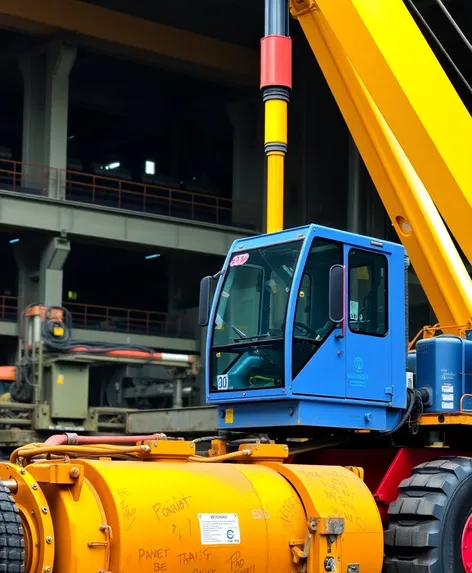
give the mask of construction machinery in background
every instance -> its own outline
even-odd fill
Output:
[[[153,349],[135,346],[85,342],[71,339],[72,321],[68,310],[31,303],[23,311],[20,319],[17,367],[4,367],[2,375],[4,391],[0,404],[0,448],[6,451],[30,441],[44,441],[51,433],[62,431],[94,434],[102,432],[122,434],[125,428],[125,415],[131,410],[146,407],[181,407],[195,389],[198,370],[198,358],[193,355],[155,352]]]

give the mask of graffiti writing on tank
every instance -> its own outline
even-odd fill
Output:
[[[296,496],[291,496],[284,501],[281,505],[278,511],[281,520],[288,522],[291,522],[294,512],[296,507],[301,505],[300,499]]]
[[[169,518],[171,516],[190,508],[190,504],[189,502],[194,496],[186,496],[182,493],[180,497],[174,497],[170,500],[166,500],[164,504],[160,503],[155,503],[152,507],[158,520]]]
[[[203,561],[208,561],[211,555],[211,553],[206,549],[201,550],[190,552],[182,552],[176,556],[179,562],[180,566],[192,563],[195,563]]]
[[[149,562],[148,570],[153,573],[163,573],[168,571],[168,565],[167,560],[170,549],[168,548],[140,548],[138,551],[138,564],[143,565]]]
[[[255,565],[250,565],[245,563],[245,559],[240,551],[235,551],[227,561],[230,567],[230,573],[255,573],[256,568]]]
[[[132,506],[128,498],[132,496],[132,493],[125,488],[120,488],[117,493],[121,500],[119,505],[121,512],[121,514],[126,524],[125,527],[126,531],[128,531],[136,519],[137,517],[137,512],[136,508]]]

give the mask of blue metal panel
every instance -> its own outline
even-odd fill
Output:
[[[407,368],[407,327],[405,280],[405,251],[402,245],[394,244],[388,244],[387,247],[392,254],[390,258],[389,285],[389,302],[390,306],[389,323],[389,334],[391,345],[391,363],[390,365],[393,394],[390,405],[392,409],[406,408],[407,404],[407,376],[406,372]],[[400,284],[403,278],[403,286]]]
[[[416,374],[416,372],[417,356],[416,351],[411,351],[408,353],[407,362],[407,369],[411,372],[415,374]]]
[[[377,402],[363,403],[354,400],[349,402],[327,398],[319,398],[315,400],[291,399],[268,402],[261,402],[256,404],[243,402],[219,407],[218,419],[219,423],[218,429],[227,430],[280,427],[313,427],[363,429],[382,431],[390,429],[398,423],[399,418],[389,416],[385,407]],[[232,416],[225,416],[225,412],[229,408],[233,411]],[[226,422],[232,420],[231,424]]]
[[[267,234],[244,238],[234,242],[229,252],[229,256],[226,261],[227,263],[230,255],[239,250],[257,248],[265,246],[277,244],[278,243],[289,242],[297,239],[304,238],[311,233],[314,227],[313,224],[292,229],[270,234]]]
[[[320,348],[296,377],[293,381],[291,391],[292,395],[299,397],[299,395],[314,396],[321,396],[345,398],[346,394],[345,389],[345,375],[346,371],[345,352],[345,338],[336,338],[336,333],[334,330]]]

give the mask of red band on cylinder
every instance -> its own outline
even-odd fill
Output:
[[[292,41],[290,37],[277,35],[270,35],[261,39],[261,72],[260,87],[281,86],[291,89],[292,85]]]

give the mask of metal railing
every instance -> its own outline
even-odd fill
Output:
[[[11,322],[16,322],[18,319],[18,297],[2,295],[0,298],[0,320]]]
[[[193,326],[185,321],[183,315],[109,306],[64,302],[63,306],[71,313],[73,328],[136,334],[140,334],[176,338],[193,338],[195,334]],[[18,307],[24,308],[24,304],[20,305],[18,297],[1,295],[0,300],[0,321],[16,322],[18,318]]]
[[[190,329],[186,327],[181,316],[166,313],[125,308],[64,302],[63,306],[68,309],[72,316],[74,328],[143,334],[167,337],[182,337],[191,336]]]
[[[121,209],[206,222],[228,226],[238,226],[257,231],[260,209],[260,205],[207,194],[197,191],[187,190],[111,177],[100,174],[92,174],[79,171],[63,170],[45,166],[29,164],[0,158],[0,186],[6,190],[49,197],[64,201],[71,201],[116,209]],[[235,224],[233,220],[233,214],[235,210],[247,216],[248,225]]]

